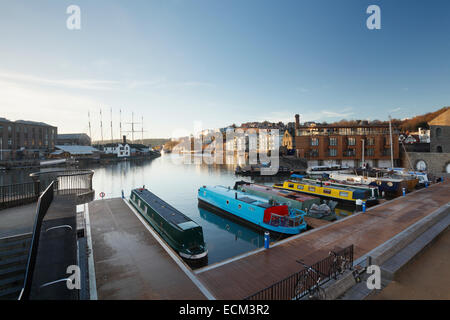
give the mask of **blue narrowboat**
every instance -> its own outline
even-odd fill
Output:
[[[143,188],[131,190],[130,202],[137,210],[175,251],[183,258],[193,260],[202,259],[206,257],[208,252],[204,240],[202,227],[166,202],[148,190]]]
[[[280,205],[272,200],[266,199],[226,187],[222,186],[214,186],[210,187],[204,186],[198,189],[198,198],[200,203],[217,210],[230,214],[239,220],[242,220],[257,228],[274,232],[279,234],[288,235],[298,234],[308,227],[304,219],[305,212],[301,210],[290,208],[286,205]]]

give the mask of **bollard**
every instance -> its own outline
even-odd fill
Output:
[[[366,203],[364,200],[362,203],[362,212],[365,212],[366,210]]]
[[[356,210],[358,211],[362,210],[362,205],[363,201],[360,199],[358,199],[355,201],[356,205]]]
[[[425,184],[425,188],[428,188],[428,182],[426,180]]]
[[[269,248],[270,240],[270,236],[269,232],[266,231],[264,234],[264,245],[265,249],[268,249]]]
[[[122,200],[123,199],[125,198],[123,189],[121,192],[122,196]]]
[[[403,196],[407,195],[406,194],[406,189],[404,188],[402,188]]]

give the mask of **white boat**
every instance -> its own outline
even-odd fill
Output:
[[[307,174],[313,176],[320,176],[324,174],[328,174],[329,175],[333,173],[350,173],[353,171],[350,167],[338,165],[325,165],[323,166],[313,166],[309,167],[306,171]]]

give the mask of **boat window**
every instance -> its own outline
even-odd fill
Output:
[[[297,185],[297,189],[303,190],[304,189],[303,185]]]
[[[331,194],[331,190],[329,189],[323,189],[323,193],[327,194]]]
[[[227,206],[229,204],[229,200],[227,200],[226,202]]]
[[[315,187],[310,186],[308,187],[309,191],[315,191]]]
[[[341,192],[338,194],[342,197],[348,197],[348,192]]]
[[[294,185],[292,184],[288,184],[289,189],[290,188],[294,188]]]
[[[242,205],[240,203],[238,206],[238,209],[241,209],[242,207]]]
[[[249,207],[249,211],[254,211],[254,208],[253,207]]]

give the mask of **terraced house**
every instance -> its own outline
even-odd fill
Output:
[[[0,118],[0,161],[28,159],[38,158],[53,151],[57,135],[57,127],[42,122],[28,121],[23,120],[11,121],[4,118]]]

